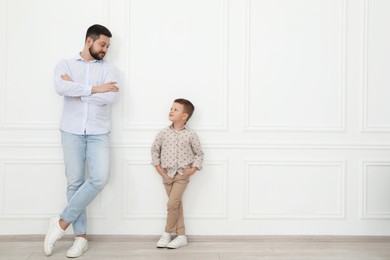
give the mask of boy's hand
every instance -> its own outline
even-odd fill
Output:
[[[157,171],[160,175],[167,175],[167,170],[162,168],[160,165],[157,165],[155,166]]]
[[[194,174],[197,170],[197,168],[196,167],[192,167],[192,168],[185,169],[184,172],[185,174],[190,176]]]

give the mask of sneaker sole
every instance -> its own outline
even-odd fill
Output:
[[[170,249],[177,249],[188,245],[186,244],[187,245],[183,245],[176,247],[168,247],[168,246],[165,248]]]
[[[68,254],[67,252],[66,257],[71,258],[76,258],[82,256],[88,249],[88,247],[84,248],[86,249],[83,249],[81,254]]]

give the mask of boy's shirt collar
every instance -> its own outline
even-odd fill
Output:
[[[175,132],[177,132],[187,129],[187,126],[186,125],[182,126],[184,127],[178,130],[176,130],[173,126],[173,122],[170,126],[170,129]]]

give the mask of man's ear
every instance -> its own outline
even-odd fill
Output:
[[[89,47],[91,47],[92,46],[94,41],[93,40],[91,37],[87,37],[85,44]]]

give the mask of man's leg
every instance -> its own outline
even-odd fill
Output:
[[[74,195],[85,182],[85,162],[86,156],[87,140],[85,135],[77,135],[69,133],[62,132],[62,142],[64,154],[65,172],[67,180],[67,197],[69,204]],[[86,228],[84,223],[86,223],[86,211],[84,210],[82,214],[72,223],[75,235],[86,234]],[[65,216],[67,223],[59,223],[63,228],[68,226],[70,222],[71,223],[67,216]],[[84,230],[84,233],[79,233],[75,230]]]
[[[67,181],[67,194],[68,204],[72,198],[79,188],[83,185],[85,177],[85,156],[86,146],[85,137],[80,135],[76,135],[64,132],[61,132],[62,142],[64,157],[65,169],[65,173]],[[48,233],[46,234],[44,244],[44,250],[46,255],[51,255],[55,244],[58,239],[60,239],[65,232],[64,230],[69,226],[70,222],[65,222],[59,217],[53,217],[50,222]]]
[[[67,257],[75,258],[81,256],[88,248],[88,242],[86,238],[87,228],[86,208],[101,191],[107,183],[110,175],[110,156],[109,139],[108,135],[90,135],[86,136],[87,143],[86,150],[86,157],[88,168],[88,177],[84,183],[74,194],[63,214],[65,220],[69,219],[73,226],[74,231],[77,236],[71,248],[67,252]],[[75,222],[71,222],[73,218]]]
[[[90,135],[86,136],[87,143],[86,148],[86,157],[88,168],[88,177],[86,180],[73,195],[67,206],[62,213],[61,216],[66,222],[73,223],[74,231],[76,235],[85,234],[87,233],[87,218],[83,216],[87,207],[104,187],[107,183],[110,175],[110,151],[108,134],[102,135]]]

